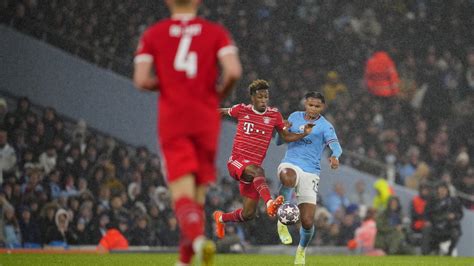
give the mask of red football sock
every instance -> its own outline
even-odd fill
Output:
[[[192,257],[194,254],[193,248],[192,246],[192,242],[188,240],[181,240],[179,244],[179,260],[181,263],[190,264],[191,262]]]
[[[242,207],[231,212],[222,214],[222,220],[224,223],[229,222],[244,222],[244,217],[243,219],[242,212],[243,211]]]
[[[204,213],[202,207],[194,201],[189,198],[183,197],[175,201],[175,211],[181,232],[181,239],[185,239],[192,243],[195,238],[204,234]]]
[[[272,199],[269,188],[266,182],[266,180],[264,176],[258,176],[260,177],[255,177],[253,180],[253,185],[254,187],[260,195],[260,196],[264,201],[266,203],[271,199]]]

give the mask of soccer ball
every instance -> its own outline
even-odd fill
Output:
[[[277,215],[280,222],[285,225],[291,225],[296,223],[299,221],[300,213],[298,206],[294,204],[290,203],[284,203],[278,210]]]

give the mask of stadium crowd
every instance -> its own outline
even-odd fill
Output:
[[[202,15],[225,24],[231,31],[239,47],[245,74],[243,86],[258,77],[270,80],[274,88],[271,101],[286,115],[299,108],[302,96],[309,90],[321,90],[328,100],[327,117],[334,122],[343,148],[363,157],[386,163],[388,171],[381,172],[357,156],[342,156],[343,163],[376,174],[391,175],[396,183],[416,189],[423,186],[438,187],[441,180],[448,186],[451,195],[457,195],[467,209],[474,209],[474,134],[474,48],[468,46],[474,43],[474,4],[470,1],[359,1],[354,2],[305,0],[280,2],[272,0],[242,2],[235,1],[205,1],[201,11]],[[68,131],[52,109],[46,108],[42,117],[29,112],[23,99],[15,112],[3,113],[4,129],[0,141],[12,145],[2,149],[4,169],[15,169],[15,175],[7,171],[3,177],[4,210],[13,205],[14,212],[5,211],[4,224],[16,224],[18,229],[27,216],[43,218],[32,223],[38,225],[26,230],[46,232],[49,227],[56,230],[53,210],[64,208],[70,217],[68,234],[59,228],[60,235],[75,243],[95,243],[107,221],[118,220],[132,244],[172,244],[177,240],[176,219],[170,214],[165,185],[159,170],[159,158],[143,148],[131,151],[118,144],[111,137],[100,140],[93,134],[86,135],[87,130],[83,122]],[[138,38],[147,25],[166,15],[165,6],[156,1],[23,1],[1,0],[2,22],[52,43],[99,65],[114,69],[115,57],[131,63]],[[354,232],[362,220],[360,205],[371,206],[365,198],[363,205],[355,198],[333,203],[330,198],[321,200],[321,216],[317,216],[318,233],[314,240],[317,245],[344,244],[354,237]],[[364,69],[368,58],[378,49],[386,50],[395,63],[399,78],[399,90],[395,95],[381,99],[367,91],[364,78]],[[277,243],[278,239],[259,238],[260,234],[276,236],[271,226],[251,226],[245,228],[230,226],[227,241],[233,237],[239,244],[243,240],[258,244],[263,239],[269,243]],[[235,186],[222,181],[209,192],[210,214],[218,206],[232,209],[240,203],[233,200]],[[247,100],[246,90],[238,90],[223,104],[227,106]],[[48,243],[49,239],[40,236],[34,240],[16,242]],[[272,223],[263,214],[254,223]],[[144,233],[151,228],[166,228],[164,232]],[[335,185],[334,193],[341,195],[341,185]],[[89,234],[73,233],[77,230],[91,230]],[[332,205],[345,207],[338,212]],[[80,239],[84,234],[92,239]],[[272,230],[271,235],[261,228]]]

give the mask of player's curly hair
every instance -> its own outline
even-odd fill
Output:
[[[254,80],[248,87],[250,95],[254,95],[258,90],[268,90],[269,88],[269,84],[266,80],[260,79],[256,79],[258,80]]]

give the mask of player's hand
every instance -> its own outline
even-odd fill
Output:
[[[309,135],[311,133],[312,129],[315,125],[316,124],[313,124],[309,123],[305,125],[304,128],[304,133],[305,135]]]
[[[337,169],[339,166],[339,161],[336,157],[332,156],[329,159],[331,169]]]
[[[284,122],[284,125],[287,130],[292,126],[292,123],[287,120],[282,121]]]

